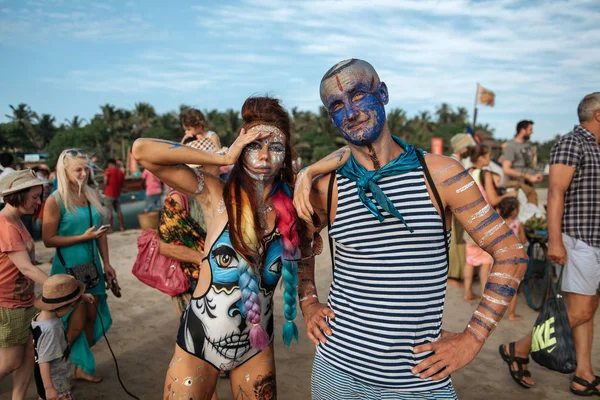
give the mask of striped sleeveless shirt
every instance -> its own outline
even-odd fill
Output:
[[[400,220],[380,208],[385,220],[380,223],[359,200],[355,183],[336,173],[338,188],[338,203],[337,212],[329,233],[335,241],[335,268],[327,305],[335,312],[336,318],[328,322],[334,334],[316,349],[324,360],[359,380],[378,386],[404,391],[426,391],[444,387],[449,384],[450,377],[440,381],[419,378],[409,371],[429,354],[414,354],[414,346],[438,340],[441,328],[448,269],[444,245],[451,238],[449,233],[444,237],[441,219],[428,194],[422,167],[414,171],[380,179],[378,184],[402,215],[413,232],[409,231]]]

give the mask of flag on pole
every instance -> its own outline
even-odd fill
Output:
[[[484,105],[493,107],[495,102],[495,93],[492,91],[478,84],[477,93],[477,104],[482,104]]]

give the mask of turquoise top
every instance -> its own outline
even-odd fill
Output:
[[[97,243],[92,244],[92,241],[80,242],[70,246],[59,248],[68,268],[92,261],[92,257],[96,264],[100,278],[99,284],[90,290],[86,290],[86,293],[97,295],[106,293],[102,266]],[[57,232],[58,236],[75,236],[83,234],[86,230],[90,228],[90,222],[88,206],[79,207],[75,207],[74,211],[68,212],[59,197],[57,191],[51,195],[56,197],[61,209],[61,216]],[[52,266],[51,275],[62,273],[67,273],[59,258],[55,255]],[[102,220],[101,214],[94,207],[90,205],[92,216],[92,224],[100,228]]]
[[[103,331],[108,331],[112,324],[112,318],[108,307],[103,270],[98,248],[97,242],[92,246],[91,240],[60,248],[61,253],[67,266],[71,267],[92,261],[92,257],[96,263],[101,281],[93,288],[85,292],[98,297],[98,310],[96,320],[94,324],[94,333],[92,342],[90,345],[85,336],[85,330],[70,344],[72,363],[89,374],[95,374],[95,360],[90,348],[102,337]],[[57,232],[58,236],[74,236],[83,234],[90,226],[88,206],[76,207],[74,211],[68,212],[65,208],[57,192],[53,193],[61,209],[61,216]],[[52,263],[51,275],[67,272],[56,254]],[[102,218],[98,210],[90,205],[92,216],[92,225],[101,226]],[[68,322],[70,313],[61,318],[64,328],[68,330]]]

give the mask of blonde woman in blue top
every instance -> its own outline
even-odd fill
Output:
[[[95,376],[95,360],[90,348],[102,337],[103,331],[107,331],[113,323],[106,300],[105,277],[110,281],[116,277],[116,273],[110,264],[106,234],[108,229],[98,229],[102,224],[104,209],[96,192],[86,184],[89,173],[89,156],[81,149],[69,149],[62,152],[57,162],[58,190],[49,197],[45,205],[42,235],[44,243],[47,247],[57,247],[57,252],[53,261],[51,275],[82,272],[81,266],[87,264],[86,275],[91,279],[84,278],[87,284],[86,292],[94,296],[94,303],[81,306],[62,318],[72,350],[72,361],[75,366],[73,378],[97,383],[101,381],[100,377]]]

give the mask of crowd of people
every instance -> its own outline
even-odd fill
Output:
[[[528,264],[522,207],[538,206],[535,187],[543,178],[535,168],[535,156],[528,140],[533,132],[533,121],[519,121],[514,140],[507,143],[499,160],[491,161],[492,149],[463,133],[452,138],[453,156],[431,155],[390,134],[384,109],[391,95],[375,69],[366,61],[354,59],[339,62],[326,72],[320,83],[320,98],[347,145],[299,172],[293,154],[290,116],[275,97],[249,97],[242,106],[243,129],[230,147],[223,147],[199,110],[188,109],[179,116],[185,135],[179,143],[156,139],[136,139],[132,155],[144,167],[145,211],[161,210],[158,229],[161,254],[179,262],[189,289],[172,298],[180,320],[172,358],[166,369],[163,398],[215,399],[218,375],[228,373],[234,398],[275,398],[277,391],[274,357],[274,291],[282,280],[284,317],[283,342],[288,346],[300,337],[295,318],[301,312],[308,339],[316,345],[311,381],[312,399],[457,399],[450,375],[473,361],[508,309],[508,320],[519,320],[515,296]],[[124,229],[119,200],[124,177],[115,160],[109,160],[104,175],[104,204],[89,179],[98,167],[86,152],[70,148],[60,154],[56,168],[56,190],[43,199],[50,177],[30,170],[12,171],[13,160],[1,156],[5,171],[0,178],[0,195],[6,203],[0,214],[0,379],[13,374],[13,399],[23,399],[34,369],[38,393],[42,399],[72,399],[70,378],[99,382],[91,349],[112,323],[105,289],[116,283],[117,274],[111,264],[107,236],[114,211]],[[600,380],[592,370],[593,317],[598,307],[597,289],[600,283],[600,91],[585,96],[578,107],[579,124],[552,148],[548,197],[548,258],[565,267],[563,285],[579,363],[569,389],[576,395],[600,394]],[[464,287],[464,299],[480,301],[462,332],[441,330],[447,282]],[[532,338],[528,336],[498,349],[514,380],[525,388],[535,385],[527,367]],[[47,247],[57,248],[49,276],[34,264],[34,242],[21,217],[36,213],[43,203],[42,239]],[[315,285],[315,256],[322,252],[324,227],[331,247],[333,278],[327,300],[320,299]],[[477,266],[482,293],[475,294],[473,283]],[[40,297],[34,297],[34,282],[43,285]]]

